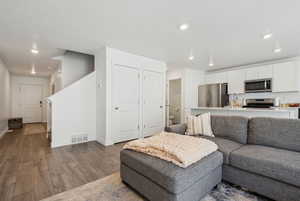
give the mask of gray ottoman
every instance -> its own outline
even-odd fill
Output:
[[[120,155],[121,165],[121,177],[124,182],[150,201],[198,201],[202,198],[215,186],[221,181],[222,175],[222,169],[223,155],[217,151],[211,154],[199,161],[184,169],[177,166],[171,163],[145,154],[129,150],[122,150]]]

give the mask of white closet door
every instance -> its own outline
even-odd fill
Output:
[[[148,71],[144,71],[143,76],[143,135],[144,137],[152,135],[162,131],[164,127],[163,110],[164,112],[164,90],[163,73],[154,72]]]
[[[112,104],[112,130],[113,142],[115,143],[129,140],[134,139],[139,137],[139,114],[140,82],[139,73],[138,69],[133,68],[119,65],[114,65],[113,69],[112,82]]]

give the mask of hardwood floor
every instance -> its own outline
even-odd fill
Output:
[[[123,144],[113,145],[115,146],[105,147],[96,142],[91,142],[83,144],[51,149],[46,138],[46,133],[31,135],[24,135],[24,129],[19,129],[11,133],[7,133],[4,137],[0,139],[0,201],[36,201],[47,197],[73,188],[109,175],[119,170],[119,153]]]

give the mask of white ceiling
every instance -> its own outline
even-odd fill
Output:
[[[216,0],[151,0],[55,0],[2,0],[0,8],[0,53],[12,72],[19,73],[29,73],[32,63],[36,63],[36,71],[42,75],[49,75],[49,65],[54,67],[58,64],[49,58],[59,55],[66,49],[88,53],[98,48],[106,45],[126,51],[166,61],[170,67],[191,67],[201,69],[211,69],[208,65],[209,55],[213,56],[215,68],[220,68],[240,65],[281,58],[296,56],[300,55],[300,0],[228,0],[224,1]],[[262,33],[269,29],[275,36],[269,40],[262,40]],[[40,54],[36,56],[31,55],[30,50],[33,43],[37,44]],[[276,55],[272,51],[277,40],[282,48],[282,53]],[[178,26],[182,23],[190,24],[190,29],[184,32],[179,31]],[[192,48],[196,60],[192,62],[187,59]]]

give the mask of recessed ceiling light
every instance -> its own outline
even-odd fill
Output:
[[[40,52],[36,49],[31,49],[31,53],[36,54],[38,54]]]
[[[189,55],[189,60],[194,60],[194,56],[192,54],[190,57]]]
[[[34,74],[32,75],[36,74],[35,67],[35,65],[32,65],[31,74]]]
[[[214,66],[214,62],[212,56],[210,56],[209,59],[209,65],[210,67]]]
[[[187,30],[189,28],[189,24],[181,24],[179,27],[180,30],[183,31]]]
[[[194,56],[193,49],[191,49],[190,52],[188,59],[192,61],[192,59],[193,61],[195,57]]]
[[[264,40],[269,39],[274,35],[272,33],[267,33],[263,35],[263,39],[266,39]]]
[[[280,53],[282,50],[280,47],[278,48],[276,48],[272,51],[275,53]]]
[[[275,53],[280,53],[282,50],[278,41],[277,41],[275,45],[275,47],[273,51]]]

